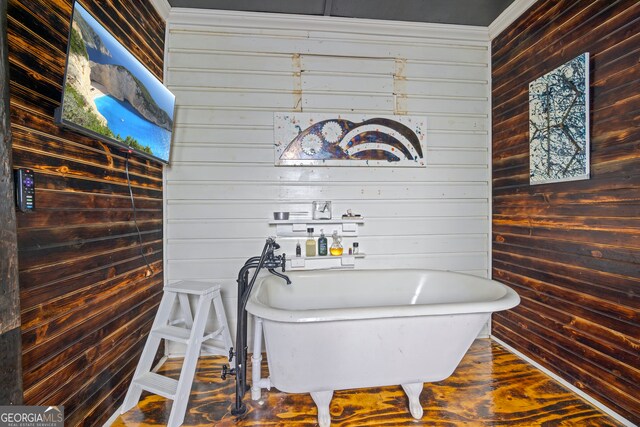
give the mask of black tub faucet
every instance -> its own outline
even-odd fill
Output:
[[[238,287],[237,324],[235,350],[231,350],[229,356],[229,363],[235,356],[235,368],[231,369],[225,365],[222,374],[223,380],[228,375],[235,375],[236,383],[235,404],[231,411],[233,415],[240,415],[245,413],[247,409],[243,402],[243,397],[248,388],[246,383],[247,349],[247,318],[246,305],[259,272],[262,268],[266,268],[269,272],[285,280],[287,284],[291,284],[289,277],[285,275],[286,255],[275,255],[274,251],[281,247],[272,237],[266,239],[261,255],[249,258],[239,272],[237,281]],[[249,272],[251,268],[255,270],[249,279]],[[277,272],[275,268],[281,268],[282,273]]]

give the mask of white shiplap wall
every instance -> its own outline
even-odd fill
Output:
[[[332,200],[336,216],[350,209],[367,217],[357,241],[367,257],[357,263],[357,268],[428,268],[460,271],[487,277],[489,273],[490,193],[489,142],[489,41],[487,28],[347,19],[173,9],[169,15],[165,81],[177,98],[176,130],[170,166],[165,171],[165,272],[167,280],[198,279],[222,282],[227,313],[235,329],[235,277],[246,259],[260,253],[265,238],[275,232],[268,224],[273,210],[308,211],[313,200]],[[324,167],[274,167],[273,113],[291,111],[334,113],[404,114],[427,117],[426,168]],[[296,239],[281,239],[285,253],[293,254]]]

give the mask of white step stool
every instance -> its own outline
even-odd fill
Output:
[[[121,413],[124,413],[137,404],[143,390],[171,399],[173,403],[167,426],[172,427],[180,426],[183,422],[198,359],[201,349],[217,354],[228,356],[232,343],[225,313],[220,294],[220,285],[202,282],[182,281],[165,286],[163,296],[132,381],[122,406]],[[152,364],[162,339],[186,344],[186,350],[179,380],[173,379],[151,372]],[[205,328],[212,302],[213,303],[219,328],[213,332],[205,334]],[[171,320],[171,313],[177,297],[183,319]],[[188,294],[199,296],[194,317],[192,317]],[[184,327],[174,326],[181,323]]]

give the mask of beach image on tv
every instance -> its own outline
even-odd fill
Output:
[[[74,11],[70,35],[64,102],[62,108],[62,119],[129,146],[168,162],[172,130],[175,96],[136,59],[103,27],[77,2]]]

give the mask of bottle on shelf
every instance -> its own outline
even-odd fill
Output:
[[[296,257],[301,257],[301,246],[299,240],[296,245]]]
[[[330,254],[333,256],[341,256],[343,252],[343,248],[341,244],[341,237],[339,237],[337,231],[334,231],[332,235],[333,240],[332,244],[330,248]]]
[[[328,252],[328,244],[327,239],[323,231],[323,229],[321,229],[321,234],[318,240],[318,255],[321,256],[326,256]]]
[[[313,236],[314,229],[310,227],[311,228],[307,228],[308,236],[305,247],[305,256],[309,257],[314,256],[316,256],[316,242],[314,237]]]
[[[354,242],[353,245],[353,255],[355,255],[359,254],[359,244],[358,242]]]

